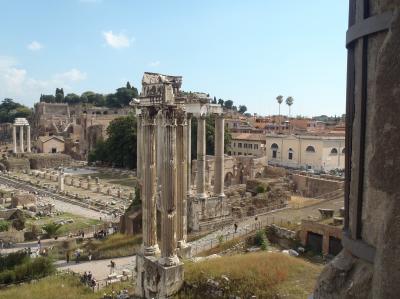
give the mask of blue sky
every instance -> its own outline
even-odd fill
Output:
[[[183,90],[206,92],[218,98],[228,99],[248,107],[249,112],[261,114],[277,114],[278,108],[275,98],[278,94],[293,97],[292,115],[342,114],[345,110],[346,51],[344,46],[348,8],[347,1],[295,0],[278,1],[266,0],[255,1],[217,0],[191,1],[162,0],[144,1],[100,0],[38,0],[34,1],[0,0],[0,94],[0,98],[10,97],[30,106],[37,101],[41,93],[54,93],[55,87],[64,87],[65,93],[75,92],[79,94],[87,90],[109,93],[129,81],[139,88],[143,71],[149,71],[183,76]],[[287,106],[282,106],[282,112],[287,113]]]

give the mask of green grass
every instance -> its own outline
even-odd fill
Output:
[[[233,295],[243,298],[249,298],[252,294],[259,298],[306,298],[312,292],[316,279],[323,266],[312,264],[299,258],[295,258],[281,253],[261,252],[230,256],[226,256],[219,258],[196,263],[185,262],[185,282],[189,285],[198,287],[193,289],[187,288],[182,291],[179,298],[206,298],[206,292],[210,288],[206,281],[210,278],[218,282],[222,289],[224,289],[222,297],[217,298],[228,298]],[[228,282],[221,278],[224,274],[229,280]],[[213,298],[209,296],[207,298]]]
[[[95,225],[98,225],[102,223],[100,220],[92,219],[68,213],[61,213],[63,214],[52,217],[43,217],[37,220],[31,218],[27,219],[26,226],[36,225],[40,227],[46,224],[52,223],[56,221],[62,220],[73,219],[74,223],[69,223],[62,225],[60,229],[56,232],[58,236],[68,235],[71,231],[73,233],[86,228],[91,228]]]
[[[133,284],[131,281],[118,283],[112,285],[100,290],[101,291],[95,293],[89,288],[80,283],[78,276],[74,276],[69,274],[60,274],[47,277],[36,282],[11,287],[0,291],[0,298],[5,299],[79,299],[97,299],[102,298],[103,293],[110,294],[112,290],[116,291],[127,288],[132,289]]]
[[[83,248],[87,255],[89,251],[93,254],[93,259],[102,259],[119,257],[130,256],[136,254],[142,242],[142,237],[138,235],[134,236],[122,234],[117,233],[110,236],[103,240],[90,240],[80,248]]]

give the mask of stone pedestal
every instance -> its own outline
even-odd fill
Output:
[[[184,276],[183,263],[179,263],[175,265],[167,267],[161,265],[155,256],[150,256],[136,255],[137,279],[137,283],[136,296],[143,298],[154,298],[161,299],[173,297],[182,287]]]

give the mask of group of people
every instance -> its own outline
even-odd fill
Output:
[[[108,234],[107,230],[102,229],[102,230],[99,231],[94,233],[94,238],[97,239],[104,239]]]
[[[81,276],[81,281],[82,283],[87,285],[92,288],[94,288],[96,285],[96,281],[93,276],[91,272],[90,271],[88,272],[85,271],[82,277]]]

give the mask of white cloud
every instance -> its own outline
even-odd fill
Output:
[[[29,50],[33,51],[37,51],[43,48],[43,45],[40,43],[36,41],[32,41],[27,47]]]
[[[77,69],[74,68],[70,70],[63,73],[57,74],[53,77],[57,80],[62,81],[69,81],[73,82],[85,80],[87,78],[87,74]]]
[[[149,63],[149,66],[152,67],[156,67],[160,65],[160,61],[153,61]]]
[[[25,104],[30,106],[39,99],[40,94],[50,93],[53,94],[56,87],[62,87],[65,89],[72,89],[71,85],[72,85],[87,78],[87,74],[74,67],[70,70],[52,75],[48,79],[40,80],[31,77],[26,69],[18,65],[17,61],[10,57],[0,56],[0,101],[7,97],[12,98]]]
[[[123,33],[115,34],[110,30],[111,31],[104,31],[103,33],[103,37],[104,37],[107,44],[112,47],[117,49],[122,48],[129,47],[132,41],[134,41],[134,39],[132,38],[130,38],[124,34]]]

